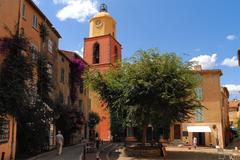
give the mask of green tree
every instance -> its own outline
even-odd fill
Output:
[[[240,119],[239,117],[238,121],[237,134],[239,138],[240,136]]]
[[[119,66],[102,73],[95,71],[91,71],[85,74],[86,81],[90,84],[94,90],[98,92],[101,97],[108,105],[109,110],[121,117],[123,126],[125,127],[136,127],[142,129],[142,143],[146,142],[147,127],[150,123],[158,124],[154,126],[169,126],[176,122],[182,122],[190,118],[191,115],[194,108],[200,106],[200,104],[193,95],[193,91],[198,82],[191,69],[192,65],[191,63],[186,63],[182,62],[181,58],[172,53],[160,54],[157,49],[151,49],[146,51],[140,50],[131,58]]]
[[[3,115],[9,114],[13,116],[18,119],[23,112],[26,107],[30,104],[30,99],[27,94],[28,90],[27,89],[28,87],[26,82],[30,79],[32,79],[32,65],[28,55],[24,55],[23,52],[28,51],[29,47],[29,43],[26,37],[20,36],[16,33],[10,37],[0,39],[1,43],[0,47],[4,54],[5,58],[1,66],[0,83],[0,100],[1,98],[0,107],[0,114]]]
[[[0,39],[1,43],[1,53],[4,54],[5,58],[1,66],[0,83],[0,115],[4,116],[8,114],[12,115],[17,121],[17,140],[18,142],[17,153],[30,155],[40,152],[44,145],[44,143],[48,141],[47,136],[48,127],[50,118],[50,111],[47,105],[46,105],[48,93],[44,93],[48,90],[45,83],[48,83],[47,79],[44,75],[43,70],[45,69],[45,65],[38,63],[38,69],[42,71],[39,75],[38,80],[38,86],[33,77],[33,61],[31,60],[29,40],[23,35],[20,35],[17,33],[8,37]],[[39,87],[43,87],[45,89],[40,92]],[[41,96],[36,92],[39,91]],[[39,69],[39,68],[44,68],[44,69]]]
[[[37,76],[38,74],[37,83],[37,92],[39,96],[40,99],[45,103],[50,106],[54,105],[53,104],[52,99],[51,99],[49,94],[51,93],[52,89],[52,85],[51,76],[49,72],[47,71],[51,68],[48,68],[48,64],[47,55],[43,53],[41,54],[39,54],[37,61]]]
[[[99,117],[98,113],[94,112],[89,112],[88,117],[88,122],[87,120],[88,126],[90,129],[90,139],[93,140],[94,140],[94,129],[96,125],[100,122],[100,115]]]

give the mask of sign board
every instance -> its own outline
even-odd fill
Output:
[[[7,143],[9,139],[9,121],[5,119],[1,118],[0,119],[0,144],[3,143]]]
[[[188,135],[188,131],[183,131],[182,134],[182,136],[187,137]]]

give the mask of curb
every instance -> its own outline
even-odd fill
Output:
[[[107,160],[110,160],[110,157],[109,156],[112,151],[116,149],[116,147],[120,146],[118,145],[114,145],[114,147],[110,150],[108,152],[106,156]]]

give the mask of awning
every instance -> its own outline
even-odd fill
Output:
[[[187,126],[187,131],[190,132],[211,132],[211,130],[209,126]]]

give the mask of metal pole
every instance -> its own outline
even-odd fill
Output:
[[[83,148],[83,160],[86,160],[86,145],[84,145]]]

